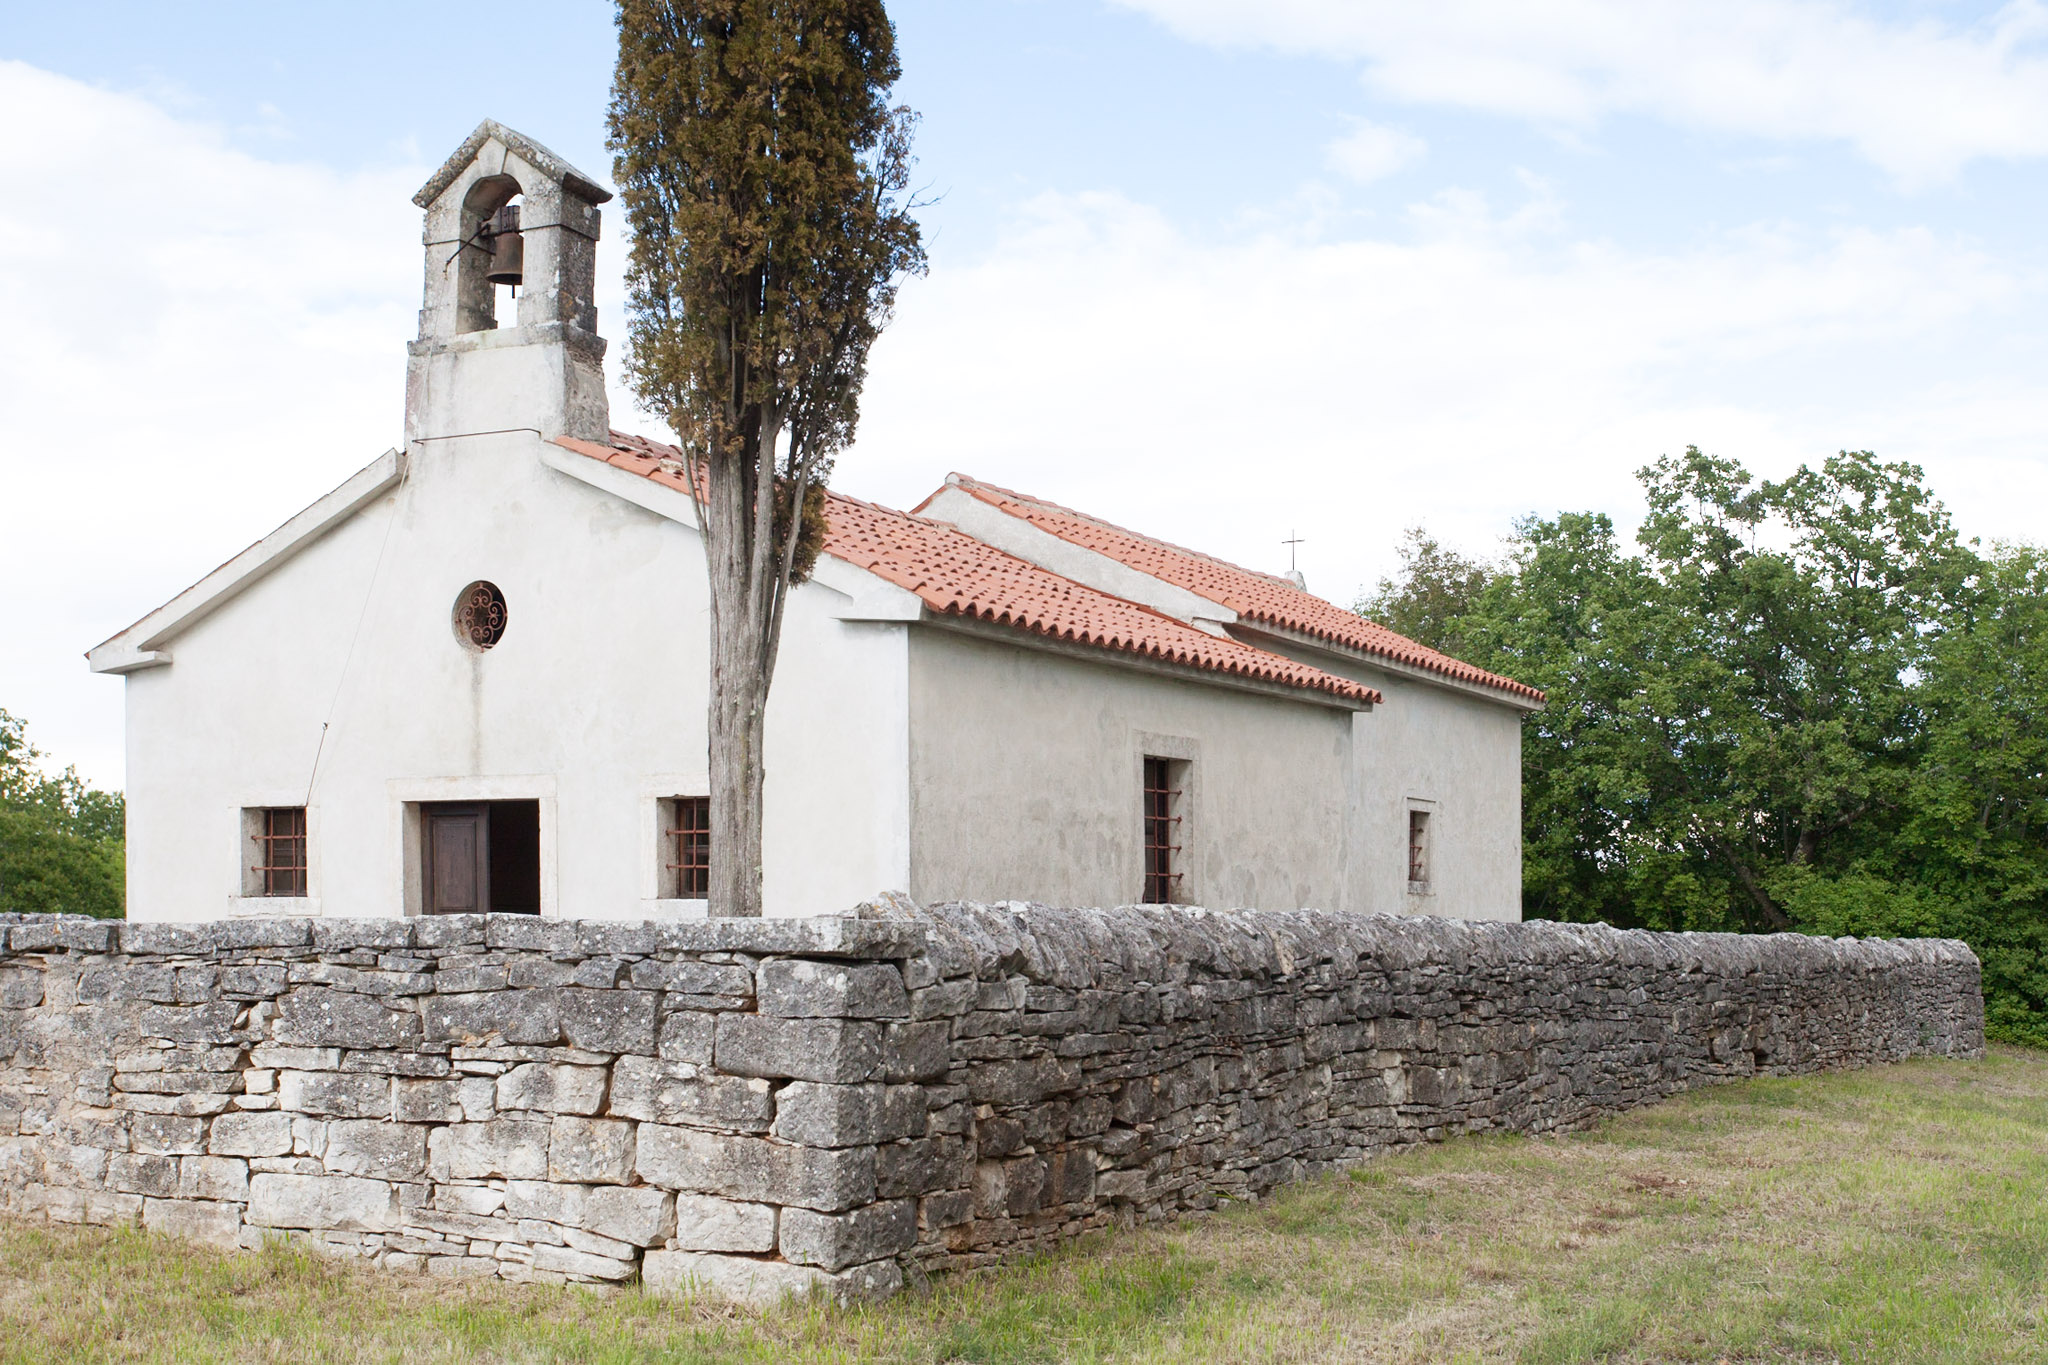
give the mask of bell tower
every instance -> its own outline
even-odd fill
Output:
[[[485,120],[413,198],[425,212],[424,288],[418,339],[409,343],[406,425],[408,447],[412,442],[527,428],[547,439],[563,435],[596,441],[608,439],[609,417],[603,370],[604,340],[596,334],[595,253],[603,204],[612,194],[548,149],[493,121]],[[496,288],[512,285],[517,322],[505,327],[497,319]]]

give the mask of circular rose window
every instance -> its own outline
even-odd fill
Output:
[[[489,649],[499,642],[505,632],[508,616],[505,598],[496,585],[486,581],[477,581],[464,588],[458,597],[453,614],[453,623],[456,636],[465,646],[480,651]]]

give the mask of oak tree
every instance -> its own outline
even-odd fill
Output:
[[[1520,522],[1509,559],[1469,592],[1459,557],[1418,536],[1372,604],[1477,664],[1545,689],[1548,705],[1526,721],[1523,740],[1524,906],[1529,916],[1661,928],[1962,937],[1983,959],[1988,1025],[2000,1037],[2048,1044],[2048,557],[2035,548],[1964,543],[1916,467],[1848,451],[1777,481],[1757,479],[1735,462],[1691,450],[1639,471],[1649,511],[1631,549],[1604,515],[1572,512]]]
[[[60,912],[118,918],[123,914],[125,805],[121,795],[91,788],[70,767],[52,777],[39,766],[43,755],[29,742],[25,722],[0,708],[0,912]]]

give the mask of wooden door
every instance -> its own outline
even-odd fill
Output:
[[[423,909],[430,914],[484,913],[490,909],[489,866],[489,806],[479,803],[434,803],[421,806],[423,857]]]

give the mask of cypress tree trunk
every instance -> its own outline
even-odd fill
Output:
[[[711,607],[711,655],[708,730],[711,852],[707,909],[712,916],[759,917],[762,913],[763,742],[770,675],[760,664],[768,595],[756,576],[751,548],[757,475],[750,460],[727,457],[709,479],[705,509],[705,543]]]
[[[897,278],[925,266],[917,227],[905,201],[912,113],[886,103],[899,69],[884,0],[619,0],[619,57],[609,124],[616,171],[634,238],[628,280],[631,326],[626,368],[636,394],[667,418],[687,458],[702,471],[700,511],[712,607],[708,731],[711,840],[709,910],[720,917],[761,915],[765,711],[788,593],[807,578],[826,534],[823,489],[835,454],[852,442],[869,348],[894,306]]]

